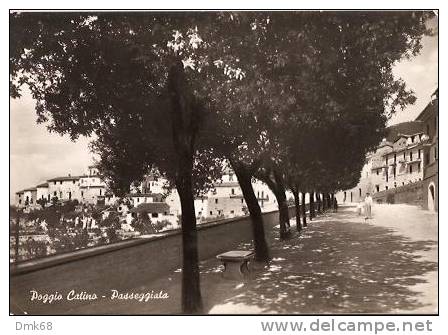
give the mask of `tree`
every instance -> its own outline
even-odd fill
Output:
[[[141,211],[143,212],[137,213],[137,217],[132,221],[131,226],[137,231],[142,234],[153,234],[157,233],[153,226],[150,218],[147,212],[145,211]]]
[[[108,148],[122,148],[138,141],[141,157],[127,165],[125,161],[137,156],[127,151],[104,162],[102,172],[109,172],[114,189],[125,189],[129,181],[138,180],[153,165],[170,179],[176,187],[180,197],[182,210],[183,272],[182,289],[183,311],[187,313],[200,312],[202,307],[199,280],[196,223],[194,212],[194,193],[200,191],[200,177],[193,182],[193,174],[200,175],[194,168],[208,172],[207,165],[199,161],[204,156],[200,149],[201,135],[207,112],[211,108],[210,101],[204,99],[205,82],[217,72],[206,41],[211,41],[212,32],[219,20],[219,15],[211,13],[178,13],[171,15],[156,13],[133,14],[119,13],[60,13],[56,16],[48,13],[12,13],[11,18],[11,30],[13,44],[11,48],[11,96],[19,97],[21,84],[28,85],[35,100],[39,123],[48,121],[50,130],[69,135],[74,140],[79,136],[89,136],[94,133],[98,138],[95,148],[103,150],[103,159]],[[132,142],[113,143],[123,135],[128,141],[132,133],[138,137]],[[122,174],[123,167],[134,165],[129,172]],[[189,65],[193,60],[202,65],[197,67]]]
[[[46,198],[41,198],[37,200],[36,203],[40,205],[43,209],[45,207],[48,201]]]
[[[299,53],[299,59],[289,61],[296,54],[288,53],[285,61],[291,81],[290,90],[287,86],[281,96],[285,103],[277,108],[284,112],[277,119],[284,122],[282,135],[276,139],[284,142],[279,147],[287,150],[279,155],[280,166],[288,168],[285,172],[294,188],[298,185],[304,190],[310,193],[310,217],[314,216],[313,195],[318,190],[326,194],[335,192],[356,183],[364,160],[365,154],[375,146],[383,136],[386,120],[398,107],[402,107],[416,100],[411,91],[407,90],[402,80],[393,76],[392,69],[394,62],[417,54],[421,46],[420,40],[423,35],[429,33],[425,26],[425,22],[432,14],[427,12],[399,12],[384,14],[359,12],[355,14],[340,13],[308,13],[298,17],[298,23],[307,16],[314,23],[304,25],[296,44],[307,50]],[[297,71],[304,61],[309,63]]]

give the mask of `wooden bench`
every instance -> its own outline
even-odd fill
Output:
[[[223,273],[223,277],[229,279],[244,279],[248,275],[250,271],[248,265],[249,261],[254,258],[254,252],[250,251],[243,251],[236,250],[223,253],[216,256],[223,264],[225,268]]]

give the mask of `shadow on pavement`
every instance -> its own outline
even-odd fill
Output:
[[[253,278],[242,284],[226,281],[220,278],[217,267],[209,264],[208,270],[202,272],[202,283],[206,306],[211,313],[389,313],[405,310],[413,310],[425,306],[419,300],[419,294],[408,287],[426,281],[421,277],[428,272],[437,270],[437,262],[422,261],[417,252],[428,251],[438,242],[434,241],[412,241],[405,237],[395,234],[393,230],[362,222],[348,222],[344,220],[355,217],[353,213],[345,211],[333,216],[319,216],[301,236],[297,234],[285,241],[271,238],[271,252],[273,260],[270,266],[254,273]]]

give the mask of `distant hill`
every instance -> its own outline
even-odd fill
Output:
[[[397,138],[399,134],[411,135],[420,132],[424,132],[424,123],[420,121],[408,121],[410,122],[405,122],[394,125],[387,127],[386,131],[387,133],[386,137],[387,141],[394,142]]]

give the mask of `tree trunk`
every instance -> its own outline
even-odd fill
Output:
[[[310,209],[310,217],[309,215],[310,221],[315,217],[314,199],[314,192],[310,192],[309,194],[310,198],[310,205],[309,203]]]
[[[322,193],[322,209],[324,213],[327,209],[327,207],[326,196],[325,198],[326,193]]]
[[[19,253],[20,227],[20,222],[21,214],[20,210],[18,211],[17,212],[16,224],[15,231],[15,261],[18,262],[19,260]]]
[[[301,216],[300,211],[301,211],[300,204],[300,197],[299,193],[297,189],[292,189],[292,192],[294,196],[295,205],[296,215],[296,228],[298,232],[301,232],[302,229],[300,217]]]
[[[306,212],[306,205],[305,200],[306,194],[305,192],[301,192],[302,204],[302,208],[301,206],[302,213],[303,227],[307,227]]]
[[[278,205],[279,211],[280,236],[281,239],[285,239],[289,234],[289,229],[287,228],[289,223],[289,215],[285,192],[283,192],[280,190],[276,189],[274,192]]]
[[[202,301],[200,287],[200,277],[197,235],[195,211],[191,176],[185,175],[178,178],[176,185],[179,194],[181,205],[182,244],[183,251],[182,280],[182,312],[188,314],[193,314],[202,313]]]
[[[321,208],[322,204],[321,195],[318,191],[316,194],[317,206],[317,212],[320,213],[321,213]]]
[[[283,222],[284,222],[286,234],[285,237],[290,233],[289,211],[288,207],[288,203],[286,197],[286,189],[282,175],[275,170],[274,171],[274,177],[276,184],[276,188],[278,193],[278,197],[276,194],[276,197],[279,202],[278,201],[279,207],[279,212],[280,226],[282,221]]]
[[[280,236],[281,239],[288,237],[290,233],[289,212],[286,196],[286,189],[284,185],[282,176],[275,170],[273,172],[275,183],[272,183],[272,189],[277,200],[279,209]]]
[[[284,239],[290,234],[289,227],[289,214],[288,207],[285,194],[286,190],[283,184],[281,176],[275,171],[271,171],[269,172],[258,172],[256,176],[261,180],[267,184],[270,189],[274,194],[276,198],[279,210],[280,239]],[[273,172],[274,179],[271,178],[271,172]]]
[[[182,312],[188,314],[202,313],[203,308],[200,287],[200,279],[197,232],[192,180],[193,160],[195,149],[195,139],[200,125],[200,121],[204,113],[202,105],[196,99],[192,93],[186,78],[182,62],[178,58],[171,68],[168,77],[168,87],[171,104],[171,123],[174,149],[177,155],[177,161],[171,163],[176,167],[175,181],[181,204],[181,212],[183,262],[182,267]]]
[[[244,167],[239,166],[236,164],[232,164],[232,167],[237,177],[247,206],[250,214],[253,235],[255,258],[256,261],[264,262],[268,263],[270,259],[268,246],[265,238],[265,234],[262,213],[252,186],[251,181],[252,177]]]

